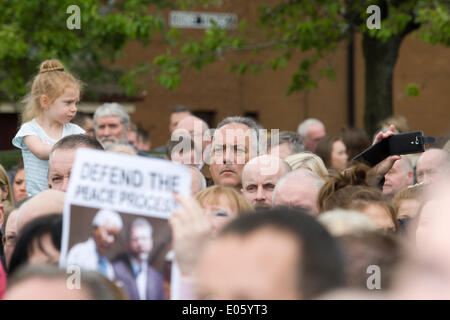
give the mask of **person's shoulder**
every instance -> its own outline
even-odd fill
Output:
[[[74,255],[78,253],[83,252],[91,247],[90,238],[89,240],[75,244],[69,251],[69,256],[70,254]]]
[[[115,265],[120,264],[129,263],[129,259],[127,254],[125,253],[119,253],[117,256],[112,259],[112,264]]]
[[[158,279],[162,281],[163,279],[163,278],[160,272],[157,271],[154,267],[149,264],[147,266],[147,273],[154,279]]]
[[[15,135],[17,136],[23,133],[32,132],[37,133],[41,128],[34,118],[33,120],[23,123],[20,128],[17,134]]]
[[[23,138],[30,135],[39,136],[41,136],[41,130],[42,130],[35,120],[34,119],[32,120],[22,124],[12,141],[12,144],[16,147],[21,149],[24,148],[23,142]]]
[[[84,134],[86,133],[84,129],[83,129],[79,126],[76,124],[70,123],[70,122],[64,125],[66,129],[67,135],[80,134]]]

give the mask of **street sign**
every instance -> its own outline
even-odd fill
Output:
[[[226,29],[235,29],[237,25],[238,18],[236,14],[228,13],[211,13],[197,12],[175,11],[171,11],[169,14],[169,26],[177,28],[183,28],[206,29],[211,28],[213,25],[212,21],[215,21],[218,27]]]

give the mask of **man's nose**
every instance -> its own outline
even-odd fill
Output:
[[[107,127],[105,127],[103,131],[103,135],[106,136],[110,136],[110,132],[111,130]]]
[[[265,195],[263,191],[263,187],[262,186],[258,186],[257,190],[256,197],[258,200],[263,200],[265,199]]]
[[[69,180],[71,180],[67,177],[66,176],[63,180],[63,182],[61,190],[64,192],[66,192],[69,184]]]
[[[234,153],[232,149],[231,148],[227,148],[225,154],[224,153],[225,158],[224,159],[224,163],[229,164],[233,164],[234,162]]]

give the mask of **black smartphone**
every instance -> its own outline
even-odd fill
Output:
[[[423,131],[416,131],[414,132],[402,133],[393,135],[388,138],[384,139],[360,153],[352,160],[363,162],[370,166],[374,166],[386,158],[392,155],[400,155],[424,152],[425,150],[425,144],[435,143],[434,137],[427,137],[423,136]]]

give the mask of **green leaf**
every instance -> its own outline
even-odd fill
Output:
[[[406,95],[409,97],[418,97],[420,94],[420,89],[418,84],[416,83],[411,83],[407,85],[406,90]]]

